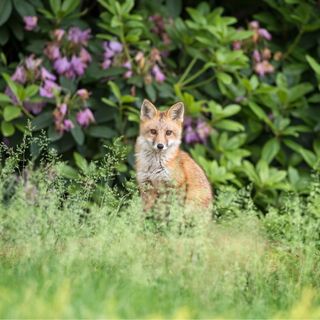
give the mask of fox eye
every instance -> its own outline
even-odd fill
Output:
[[[154,135],[158,132],[154,129],[151,129],[150,131],[152,135]]]
[[[167,136],[169,136],[173,133],[172,132],[171,130],[167,130],[166,133]]]

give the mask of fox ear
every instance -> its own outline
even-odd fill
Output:
[[[184,116],[184,105],[182,102],[178,102],[171,106],[167,113],[169,117],[173,120],[174,120],[178,121],[183,122]]]
[[[157,109],[156,108],[149,100],[145,99],[144,100],[141,106],[140,120],[148,120],[154,118],[157,113]]]

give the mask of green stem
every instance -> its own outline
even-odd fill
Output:
[[[209,68],[206,66],[203,67],[197,72],[190,77],[182,83],[181,82],[181,86],[185,86],[187,84],[191,82],[197,78]]]
[[[293,51],[300,41],[303,34],[304,34],[304,31],[303,26],[299,31],[298,35],[296,37],[287,50],[284,55],[284,59],[286,59],[291,53]]]
[[[181,77],[178,82],[178,84],[182,84],[183,82],[190,72],[195,63],[196,63],[197,59],[198,58],[193,58],[191,62],[189,64],[185,71]]]
[[[214,79],[215,79],[215,75],[205,80],[193,85],[190,85],[183,88],[189,90],[191,89],[194,89],[195,88],[206,84],[210,82]]]
[[[34,116],[30,113],[29,112],[29,111],[24,108],[22,104],[19,104],[19,106],[23,113],[25,113],[25,115],[31,119],[34,119]]]

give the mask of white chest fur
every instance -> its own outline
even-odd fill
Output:
[[[166,166],[167,161],[165,157],[160,154],[156,152],[150,152],[142,151],[136,154],[139,163],[139,167],[137,173],[137,178],[139,182],[143,183],[149,181],[153,184],[157,184],[162,182],[166,182],[170,181],[170,170]]]
[[[151,148],[140,141],[139,147],[136,153],[137,165],[137,179],[139,183],[151,182],[154,186],[162,183],[171,181],[171,175],[170,170],[167,165],[169,159],[170,153],[166,152],[160,152]]]

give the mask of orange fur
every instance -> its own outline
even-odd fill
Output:
[[[183,123],[184,107],[182,103],[177,103],[164,112],[158,111],[154,105],[145,99],[141,108],[140,134],[136,143],[136,161],[137,179],[144,204],[145,210],[152,208],[159,197],[164,193],[172,192],[172,190],[181,195],[185,206],[194,206],[202,208],[207,208],[211,206],[212,202],[212,194],[211,187],[203,171],[190,156],[179,148],[181,142]],[[159,150],[159,144],[164,146]]]

